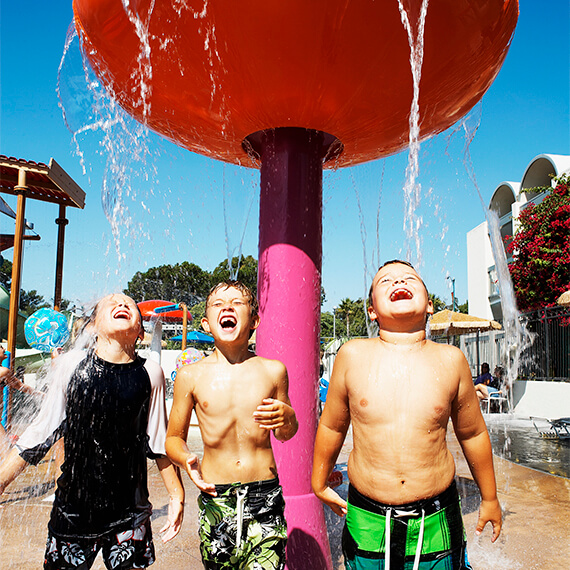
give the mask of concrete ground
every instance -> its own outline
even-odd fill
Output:
[[[504,512],[503,532],[496,544],[491,545],[489,529],[478,539],[473,535],[477,519],[478,494],[455,438],[450,434],[449,444],[457,463],[457,475],[463,503],[464,517],[468,537],[469,557],[474,570],[520,569],[531,570],[567,570],[570,557],[570,480],[545,474],[499,459],[495,458],[499,495]],[[0,568],[12,570],[41,570],[51,503],[47,500],[53,492],[53,459],[49,456],[36,468],[30,467],[9,487],[0,499]],[[157,570],[198,570],[202,568],[198,549],[196,491],[192,483],[186,478],[187,497],[184,526],[179,536],[169,543],[163,544],[159,538],[159,530],[165,522],[168,499],[154,463],[149,463],[149,486],[154,509],[153,522],[157,560],[152,569]],[[342,523],[329,511],[326,515],[335,567],[342,568],[342,556],[339,548]],[[200,442],[198,428],[192,426],[189,442],[193,449],[198,449]],[[345,463],[351,448],[350,432],[338,462]],[[93,569],[100,570],[105,567],[98,557]],[[313,570],[314,565],[307,561],[306,570]]]

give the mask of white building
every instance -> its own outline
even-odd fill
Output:
[[[565,173],[570,173],[570,156],[563,155],[541,154],[534,158],[527,167],[523,174],[520,182],[502,182],[496,187],[489,204],[489,209],[497,212],[502,236],[512,236],[516,232],[518,215],[529,203],[539,203],[544,199],[545,193],[539,194],[527,191],[532,188],[551,186],[553,176],[557,177]],[[469,313],[475,316],[502,321],[502,314],[495,265],[488,233],[487,221],[485,221],[467,233],[468,285],[468,299]]]

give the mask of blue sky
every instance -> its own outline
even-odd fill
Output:
[[[122,187],[121,201],[127,222],[120,227],[117,241],[102,208],[103,171],[106,158],[102,144],[104,132],[90,129],[78,136],[83,160],[62,117],[57,98],[58,70],[72,16],[71,2],[52,2],[0,0],[0,154],[47,163],[53,156],[87,193],[85,210],[68,209],[63,296],[77,303],[90,301],[106,292],[122,289],[135,272],[166,263],[191,261],[210,271],[230,252],[241,251],[257,256],[259,172],[218,163],[178,148],[150,134],[146,161],[129,166],[130,178]],[[468,118],[466,125],[481,124],[469,151],[476,180],[485,204],[501,181],[519,181],[531,160],[540,153],[570,154],[569,83],[569,9],[568,0],[535,1],[521,0],[519,23],[504,66],[484,98]],[[377,262],[405,256],[406,246],[403,231],[403,188],[407,157],[405,152],[394,157],[325,174],[323,186],[324,202],[323,239],[323,283],[327,297],[324,310],[331,310],[343,297],[357,298],[364,295]],[[484,220],[484,210],[464,163],[464,138],[461,126],[422,144],[420,152],[421,216],[419,268],[431,291],[451,302],[451,279],[455,279],[456,295],[462,303],[467,297],[466,232]],[[27,216],[43,239],[26,244],[22,287],[37,290],[47,298],[53,297],[57,206],[29,200]],[[65,59],[61,86],[71,128],[75,130],[91,122],[83,107],[89,92],[72,91],[81,75],[76,39]],[[136,154],[140,147],[114,146],[119,159]],[[1,216],[2,231],[10,230],[8,218]],[[14,209],[15,198],[2,195]],[[2,254],[11,260],[12,249]]]

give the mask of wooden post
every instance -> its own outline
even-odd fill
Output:
[[[11,281],[10,303],[8,327],[8,349],[11,355],[10,364],[10,368],[13,373],[15,366],[17,329],[19,308],[21,278],[22,268],[23,240],[25,221],[25,208],[27,187],[26,184],[26,172],[23,168],[18,170],[18,186],[14,186],[14,190],[17,195],[17,206],[14,241],[14,250]],[[5,403],[6,429],[9,428],[11,421],[11,411],[12,391],[9,390],[7,401]]]
[[[60,311],[60,307],[62,298],[62,287],[63,265],[64,250],[65,230],[65,226],[69,223],[65,216],[66,216],[66,206],[63,204],[59,204],[59,216],[55,221],[58,226],[58,236],[56,262],[55,288],[54,297],[54,310]]]
[[[11,281],[10,303],[8,331],[8,349],[11,354],[11,369],[14,369],[16,337],[17,335],[17,323],[19,306],[22,266],[23,240],[25,221],[25,208],[27,187],[26,184],[26,171],[23,169],[19,169],[18,180],[18,185],[13,189],[17,195],[17,208],[14,241],[14,250]]]
[[[185,350],[187,345],[188,320],[188,309],[186,303],[179,303],[179,307],[183,310],[182,344],[182,350]]]

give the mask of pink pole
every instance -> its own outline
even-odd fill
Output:
[[[317,423],[317,401],[319,360],[322,239],[322,167],[324,157],[334,138],[322,133],[299,128],[281,128],[258,133],[247,138],[261,158],[261,178],[258,287],[261,321],[257,333],[257,352],[262,356],[281,360],[288,368],[290,397],[299,422],[299,431],[293,439],[285,443],[273,441],[280,480],[284,489],[288,527],[287,566],[289,570],[307,569],[328,570],[332,568],[326,525],[322,506],[312,492],[310,482],[314,441]]]

